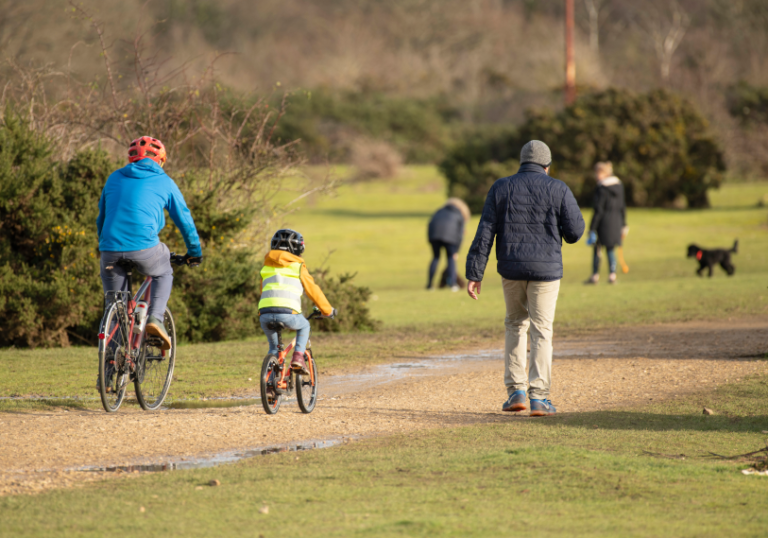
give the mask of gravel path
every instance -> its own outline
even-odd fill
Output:
[[[499,351],[444,358],[421,359],[372,368],[353,377],[326,376],[322,398],[312,415],[302,415],[294,402],[286,402],[276,416],[267,416],[259,405],[218,409],[171,410],[145,414],[130,404],[113,416],[98,410],[29,412],[0,414],[0,495],[36,492],[53,487],[65,487],[86,481],[115,477],[115,473],[79,472],[70,469],[86,466],[103,466],[161,462],[308,439],[351,438],[407,432],[416,430],[515,420],[515,416],[499,411],[506,395],[502,382],[503,354]],[[768,374],[768,362],[762,359],[768,345],[768,319],[728,323],[693,323],[612,330],[586,336],[556,339],[552,398],[561,413],[577,412],[629,406],[645,402],[671,399],[757,374]]]

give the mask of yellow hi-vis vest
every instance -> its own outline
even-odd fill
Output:
[[[303,286],[300,279],[302,262],[296,262],[284,267],[263,266],[260,273],[263,283],[261,298],[258,305],[258,309],[273,307],[291,309],[298,313],[302,312],[301,297],[303,293]]]

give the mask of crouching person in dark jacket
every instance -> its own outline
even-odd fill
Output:
[[[456,260],[458,256],[458,252],[464,235],[465,225],[471,216],[469,208],[464,201],[458,198],[450,198],[432,217],[428,226],[428,237],[433,253],[433,259],[430,265],[429,270],[427,289],[432,289],[433,280],[438,267],[441,250],[445,249],[447,260],[447,285],[454,291],[458,291],[457,280]]]
[[[531,416],[549,416],[556,411],[550,399],[553,324],[560,281],[563,275],[561,248],[563,238],[568,243],[576,243],[584,232],[585,224],[573,194],[563,182],[548,176],[551,160],[550,148],[542,142],[534,140],[526,144],[521,151],[521,166],[517,174],[497,180],[489,191],[478,228],[467,258],[466,271],[468,295],[476,300],[480,292],[483,276],[493,243],[496,238],[497,271],[501,274],[506,305],[505,374],[504,379],[509,397],[502,407],[502,411],[525,411],[527,395],[530,399]],[[529,325],[531,329],[531,363],[526,380],[527,336]]]

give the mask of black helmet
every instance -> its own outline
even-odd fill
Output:
[[[290,229],[281,229],[274,234],[271,240],[271,250],[284,250],[296,255],[301,255],[305,250],[303,237],[300,233]]]

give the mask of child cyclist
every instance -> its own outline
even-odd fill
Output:
[[[281,229],[276,232],[271,240],[271,250],[265,257],[263,269],[261,269],[262,287],[259,305],[260,324],[269,341],[269,353],[277,355],[277,332],[268,329],[267,324],[272,321],[283,322],[287,328],[297,331],[296,343],[290,365],[292,369],[304,375],[309,375],[304,356],[310,333],[310,323],[302,314],[301,297],[304,292],[320,310],[324,317],[333,318],[337,312],[330,304],[322,291],[315,283],[308,271],[304,261],[300,256],[305,250],[303,235],[291,229]]]

